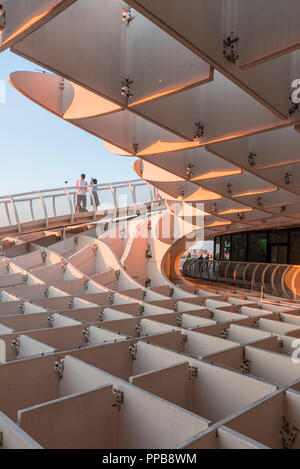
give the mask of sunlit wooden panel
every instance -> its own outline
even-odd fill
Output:
[[[210,224],[206,225],[207,228],[212,228],[222,226],[229,225],[233,222],[229,221],[225,221],[225,220],[223,221],[216,221]]]
[[[82,87],[74,83],[70,82],[73,88],[74,92],[74,97],[72,103],[63,116],[65,120],[101,115],[122,109],[120,107],[110,101],[107,100],[94,93],[93,93]]]
[[[195,177],[196,178],[191,178],[191,181],[199,181],[205,179],[212,179],[226,177],[236,175],[238,175],[242,173],[242,172],[241,168],[240,170],[235,170],[213,171],[206,173],[203,174],[203,175]]]
[[[168,152],[164,154],[154,155],[143,155],[143,159],[146,160],[167,170],[171,170],[175,173],[191,181],[220,178],[241,174],[242,170],[236,166],[215,155],[211,154],[211,152],[207,152],[204,147],[199,147],[201,148],[190,149],[172,152]]]
[[[240,208],[238,209],[230,209],[220,212],[219,211],[219,215],[228,215],[232,214],[241,213],[250,212],[254,210],[251,208]]]
[[[139,13],[132,10],[133,20],[128,27],[122,20],[124,4],[122,0],[104,0],[100,2],[96,0],[77,0],[67,11],[63,12],[41,29],[35,32],[15,47],[15,51],[27,57],[88,88],[125,106],[141,101],[148,101],[211,80],[212,76],[211,67]],[[127,79],[130,83],[128,93],[122,93],[123,84]],[[179,62],[182,67],[176,67]],[[46,41],[47,48],[43,47]],[[71,14],[72,21],[69,20]]]
[[[66,120],[95,116],[113,112],[122,108],[74,83],[52,74],[36,72],[22,71],[24,72],[15,72],[11,73],[9,78],[10,82],[17,90],[44,107],[58,114]]]
[[[188,138],[193,139],[197,132],[196,122],[203,124],[203,133],[198,136],[199,143],[206,143],[234,135],[243,135],[279,123],[280,119],[233,83],[221,74],[215,71],[214,80],[210,83],[200,86],[158,100],[136,105],[135,109],[140,113]]]
[[[74,89],[70,83],[55,75],[35,72],[14,72],[10,74],[9,79],[10,83],[19,91],[27,97],[43,107],[62,117],[73,101],[74,97]]]
[[[244,192],[237,194],[233,195],[234,198],[236,198],[250,196],[259,194],[263,194],[277,191],[277,188],[272,188],[268,189],[265,189],[249,191],[250,192]]]
[[[140,152],[138,152],[138,156],[157,154],[162,153],[174,151],[181,150],[189,148],[199,147],[199,143],[197,142],[189,142],[183,141],[179,142],[163,141],[159,140],[155,142],[155,143],[148,147],[144,150]]]
[[[4,3],[4,26],[3,30],[0,34],[0,51],[13,45],[20,40],[25,37],[41,25],[45,23],[76,1],[77,0],[10,0],[5,2]]]
[[[298,76],[291,77],[290,60],[288,55],[281,56],[248,70],[240,70],[238,57],[243,45],[242,40],[248,41],[249,33],[245,38],[241,38],[241,26],[239,14],[239,2],[229,1],[220,5],[219,0],[213,0],[209,2],[205,0],[191,0],[187,3],[180,0],[167,0],[163,2],[159,0],[129,0],[130,4],[143,13],[155,23],[209,63],[237,84],[256,99],[282,118],[288,117],[290,86],[290,81]],[[239,39],[233,43],[232,55],[229,44],[228,51],[223,46],[224,38]],[[251,30],[250,36],[255,36],[255,28]],[[295,29],[293,34],[297,35]]]
[[[254,0],[250,2],[239,1],[239,15],[241,44],[240,51],[240,67],[244,69],[248,66],[254,66],[267,60],[271,60],[275,57],[292,51],[300,48],[300,40],[298,20],[300,13],[300,6],[298,0],[290,0],[288,5],[278,0],[265,0],[263,6],[260,0]]]
[[[274,130],[254,135],[247,137],[215,144],[209,145],[208,150],[219,156],[224,157],[233,163],[246,167],[253,172],[257,172],[258,170],[278,167],[289,164],[300,162],[299,152],[300,134],[292,126]]]
[[[160,182],[158,181],[167,182],[179,182],[184,181],[184,179],[158,166],[142,160],[134,161],[134,167],[135,171],[139,174],[142,179],[153,182]]]
[[[132,153],[129,153],[116,146],[105,141],[103,141],[104,145],[105,148],[110,152],[114,154],[116,154],[122,156],[133,156]]]

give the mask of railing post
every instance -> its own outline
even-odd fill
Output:
[[[273,292],[275,292],[279,295],[280,293],[277,289],[275,285],[275,277],[276,273],[280,266],[281,265],[277,265],[273,270],[271,277],[271,284]]]
[[[203,278],[203,269],[204,263],[205,262],[201,261],[199,272],[200,276],[200,278]]]
[[[207,261],[207,276],[208,280],[213,280],[211,273],[211,267],[213,267],[213,263],[212,265],[211,261]],[[213,272],[212,272],[213,274],[215,273]]]
[[[5,207],[7,218],[10,226],[11,225],[12,225],[11,219],[8,208],[8,204],[9,203],[5,202]]]
[[[113,188],[112,184],[109,184],[110,189],[112,193],[114,202],[115,209],[117,212],[118,208],[118,207],[116,195],[116,190],[117,189]]]
[[[69,202],[70,210],[70,222],[72,223],[74,219],[74,215],[73,206],[70,195],[67,188],[64,189]]]
[[[234,279],[235,285],[238,285],[237,276],[238,269],[240,265],[240,263],[238,263],[235,268],[234,271]]]
[[[247,263],[244,265],[243,272],[243,284],[247,289],[246,277],[246,273],[249,266],[249,263]]]
[[[255,282],[255,275],[258,268],[261,264],[259,262],[255,267],[252,273],[251,286],[251,290],[254,290]]]
[[[227,265],[226,265],[224,274],[225,280],[226,282],[227,280],[227,272],[230,266],[230,263],[232,262],[228,261]]]
[[[285,287],[285,278],[286,274],[290,269],[292,266],[293,265],[288,265],[290,266],[287,266],[283,273],[281,277],[281,287],[283,291],[287,298],[288,296],[289,298],[289,295]]]
[[[16,207],[15,202],[12,195],[11,194],[10,199],[11,203],[13,208],[16,220],[18,228],[18,233],[21,233],[21,226],[18,214]]]
[[[296,271],[293,275],[292,277],[291,284],[291,289],[293,296],[294,301],[298,300],[297,299],[296,282],[296,278],[300,271],[299,266]]]
[[[56,196],[54,195],[53,194],[52,199],[53,211],[55,218],[57,215],[56,210],[56,206],[55,202]]]
[[[32,219],[33,222],[35,219],[33,208],[33,202],[31,198],[30,201],[30,208]]]
[[[132,184],[130,183],[128,183],[128,186],[131,192],[132,196],[133,205],[136,205],[137,201],[136,200],[136,186],[132,186]]]
[[[260,300],[262,302],[264,298],[264,288],[262,283],[261,287],[261,291]]]
[[[46,206],[45,201],[41,192],[42,191],[38,191],[39,196],[42,204],[45,216],[45,227],[48,228],[48,214]]]
[[[263,271],[262,276],[262,286],[264,290],[265,288],[265,283],[264,285],[266,271],[267,271],[270,265],[268,264],[267,264]]]
[[[252,272],[251,279],[251,291],[254,290],[254,276],[256,271],[258,267],[258,265],[256,265]]]
[[[146,181],[146,183],[148,187],[150,194],[150,202],[153,202],[154,200],[154,195],[151,188],[150,184]]]
[[[90,195],[93,207],[93,220],[97,219],[96,218],[97,207],[96,206],[93,193],[89,185],[88,184],[87,189]]]

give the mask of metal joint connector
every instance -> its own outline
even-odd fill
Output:
[[[87,329],[83,329],[82,334],[82,335],[84,339],[86,344],[90,343],[89,342],[90,336],[90,328],[85,328]]]
[[[54,326],[54,315],[49,315],[47,319],[48,324],[50,328],[53,328]]]
[[[117,408],[119,412],[121,408],[121,404],[125,403],[124,402],[124,392],[121,391],[114,388],[113,389],[113,400],[112,407],[117,407]]]
[[[141,323],[138,323],[136,326],[136,335],[139,336],[141,335],[142,328]]]
[[[114,299],[115,301],[114,294],[110,294],[109,297],[108,301],[109,299],[109,304],[112,305],[114,304]]]
[[[235,66],[239,58],[239,55],[237,50],[238,40],[239,42],[239,37],[233,37],[233,32],[230,36],[226,37],[223,41],[223,54],[224,58],[226,58],[228,62],[232,63]]]
[[[19,355],[20,349],[20,337],[16,337],[18,338],[13,339],[11,343],[11,346],[17,357],[18,353]]]
[[[100,312],[98,316],[99,321],[102,322],[104,321],[104,313],[102,312]]]
[[[251,361],[247,360],[245,360],[241,363],[240,367],[240,371],[245,374],[249,374],[251,370]]]
[[[198,377],[198,369],[197,367],[189,366],[189,378],[187,379],[192,380]]]
[[[59,379],[63,378],[64,368],[64,361],[63,359],[59,359],[54,362],[54,371],[58,376]]]
[[[136,344],[129,346],[129,353],[130,357],[134,360],[136,360],[137,350],[137,344]]]
[[[181,342],[182,344],[186,344],[188,342],[188,338],[187,334],[181,334]]]
[[[280,437],[283,449],[291,449],[293,446],[298,435],[299,431],[296,427],[292,426],[287,420],[286,417],[283,417],[283,424],[281,428],[280,429]]]

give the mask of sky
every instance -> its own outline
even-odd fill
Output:
[[[137,179],[137,175],[132,168],[134,158],[122,157],[111,154],[105,149],[102,141],[59,118],[32,102],[17,91],[9,84],[7,78],[11,72],[24,70],[39,71],[38,66],[8,51],[0,53],[0,84],[0,92],[3,88],[3,80],[5,84],[5,103],[0,103],[0,133],[1,139],[0,150],[1,172],[0,195],[14,194],[42,189],[47,189],[63,187],[66,181],[73,186],[82,172],[86,173],[88,182],[92,176],[98,180],[98,184],[110,182]]]

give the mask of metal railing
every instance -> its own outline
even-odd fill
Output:
[[[182,274],[187,277],[204,280],[218,282],[225,282],[240,287],[264,292],[283,297],[290,298],[296,300],[300,298],[300,266],[281,264],[254,263],[227,261],[204,261],[197,259],[186,259],[181,269]]]
[[[109,212],[119,211],[127,206],[133,209],[140,204],[148,204],[155,201],[156,197],[156,189],[148,183],[139,179],[134,180],[125,181],[87,186],[87,212],[79,213],[76,212],[76,201],[77,191],[75,186],[66,186],[53,189],[39,190],[30,192],[0,196],[0,234],[11,233],[22,233],[32,227],[41,226],[47,228],[58,222],[76,223],[86,219],[96,220],[102,216],[104,211]],[[96,188],[100,204],[97,208],[93,192]]]

